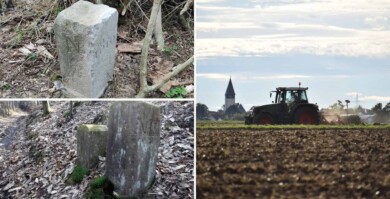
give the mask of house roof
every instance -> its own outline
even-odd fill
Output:
[[[231,79],[230,77],[227,89],[225,93],[225,97],[228,98],[234,98],[235,96],[235,94],[233,86]]]

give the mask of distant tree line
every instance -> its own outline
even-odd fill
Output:
[[[225,111],[224,110],[224,106],[219,110],[215,112],[211,111],[209,111],[209,109],[206,105],[201,103],[197,103],[196,106],[196,119],[199,120],[209,120],[213,118],[212,120],[220,120],[218,119],[227,120],[239,120],[244,121],[245,119],[245,114],[246,114],[245,110],[241,104],[237,103],[231,106]]]
[[[390,123],[390,103],[389,101],[384,107],[382,103],[378,103],[375,105],[370,109],[365,109],[361,106],[360,105],[356,108],[349,108],[348,111],[350,115],[354,114],[356,115],[360,113],[367,114],[375,114],[374,122],[377,123]],[[329,109],[341,111],[346,107],[341,100],[338,100],[338,101],[330,106],[329,105]],[[359,117],[349,116],[350,121],[351,119],[356,122],[358,118]]]
[[[196,106],[196,119],[199,120],[207,119],[209,115],[209,111],[208,107],[204,104],[200,103],[197,103]]]
[[[375,121],[377,123],[390,123],[390,102],[384,106],[380,103],[376,104],[371,110],[376,114],[374,122]]]

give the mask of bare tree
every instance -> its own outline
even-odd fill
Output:
[[[69,113],[70,111],[69,115],[72,120],[73,118],[73,103],[74,102],[70,101],[70,108]]]
[[[160,51],[164,49],[164,40],[162,26],[162,17],[161,4],[157,15],[157,17],[154,32],[155,39],[157,43],[157,49]]]
[[[49,114],[50,114],[51,111],[49,102],[47,101],[42,101],[43,116],[44,115],[45,116]]]
[[[140,71],[140,90],[136,97],[138,98],[142,98],[146,96],[146,94],[155,91],[160,88],[174,76],[186,69],[192,64],[194,60],[194,55],[185,62],[176,66],[174,70],[170,73],[166,74],[162,79],[155,84],[151,86],[148,85],[147,80],[147,62],[149,51],[149,47],[151,43],[154,30],[156,27],[156,23],[158,16],[161,11],[161,6],[162,0],[154,0],[153,6],[146,33],[143,44],[141,56]]]

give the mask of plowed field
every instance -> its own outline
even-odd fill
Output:
[[[290,198],[390,198],[390,129],[360,129],[239,129],[197,129],[197,198],[265,198],[269,197]]]

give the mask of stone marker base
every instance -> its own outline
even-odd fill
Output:
[[[63,84],[69,93],[79,98],[96,98],[101,97],[108,84],[108,82],[112,80],[114,71],[115,57],[117,37],[118,15],[117,10],[102,4],[95,5],[87,1],[78,1],[68,8],[59,13],[54,24],[54,30]]]
[[[69,98],[90,98],[90,96],[84,95],[71,88],[69,88],[65,86],[66,91],[64,93],[64,97]],[[106,90],[108,86],[108,82],[105,87],[99,92],[94,96],[92,97],[94,98],[98,98],[102,97]]]
[[[160,108],[152,104],[144,102],[116,102],[111,105],[108,125],[109,133],[107,145],[106,168],[106,175],[110,181],[114,184],[116,194],[121,197],[126,198],[137,197],[137,195],[147,189],[153,181],[155,176],[155,170],[158,154],[158,148],[160,144]]]
[[[79,166],[90,169],[97,165],[99,161],[99,156],[106,156],[106,149],[108,130],[107,126],[103,125],[79,125],[78,129],[76,137],[77,137],[77,160],[76,162]]]

